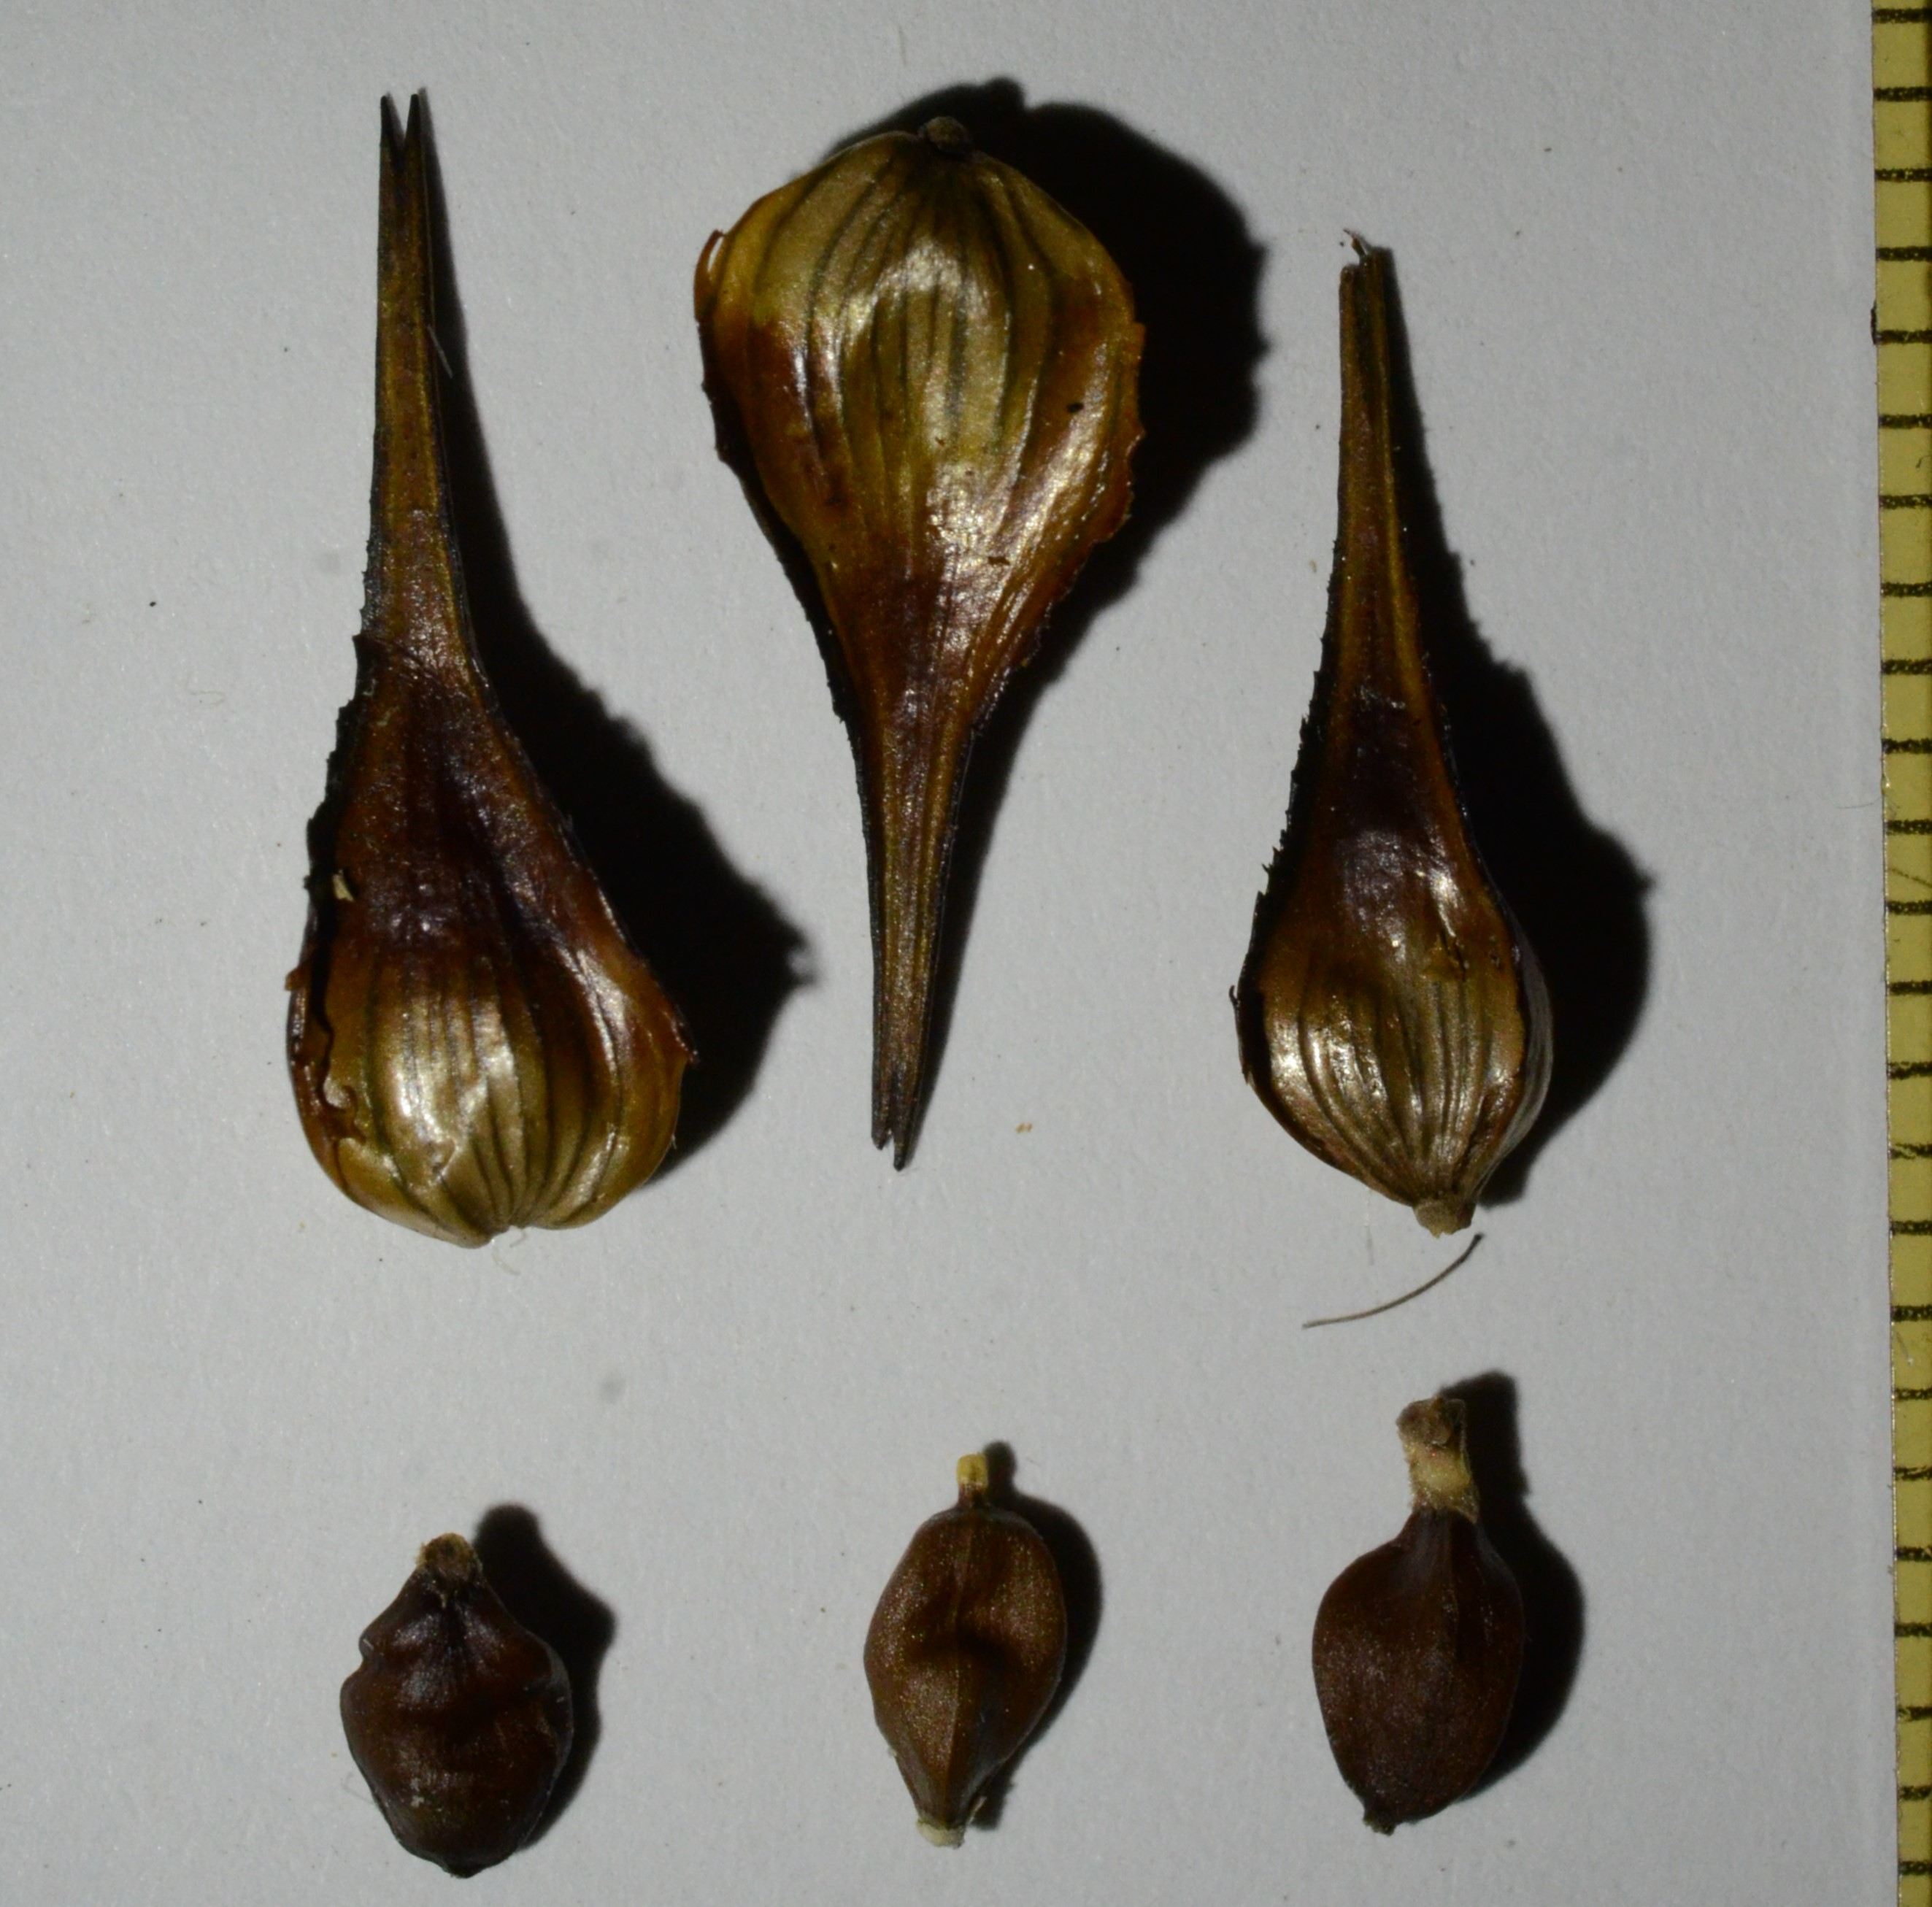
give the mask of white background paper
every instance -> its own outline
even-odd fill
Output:
[[[1450,5],[14,5],[0,29],[0,1892],[10,1901],[336,1903],[446,1900],[452,1883],[395,1848],[344,1748],[334,1709],[357,1636],[400,1585],[418,1543],[502,1504],[536,1518],[554,1555],[614,1623],[596,1684],[602,1736],[566,1810],[466,1898],[1023,1904],[1428,1900],[1453,1903],[1814,1903],[1891,1897],[1888,1477],[1867,37],[1856,10]],[[308,1155],[281,1056],[304,830],[350,682],[368,527],[378,98],[430,94],[470,387],[527,622],[557,666],[628,730],[745,886],[727,914],[770,931],[748,964],[770,1036],[737,1109],[660,1181],[583,1233],[530,1234],[472,1255],[406,1234],[350,1206]],[[1138,229],[1120,195],[1070,208],[1150,259],[1143,304],[1179,314],[1166,415],[1192,378],[1239,439],[1183,475],[1192,485],[1028,695],[959,966],[957,1005],[911,1168],[868,1145],[869,951],[848,745],[818,653],[733,479],[715,460],[690,313],[690,279],[709,232],[830,148],[936,88],[1006,79],[1112,124],[1086,156],[1178,197]],[[1394,251],[1446,544],[1514,713],[1458,730],[1471,775],[1512,786],[1510,750],[1540,726],[1522,828],[1572,911],[1559,1039],[1600,1055],[1468,1265],[1426,1300],[1369,1324],[1304,1332],[1303,1321],[1394,1296],[1447,1261],[1406,1214],[1306,1156],[1268,1117],[1237,1064],[1228,992],[1276,838],[1314,668],[1334,532],[1334,280],[1355,229]],[[1514,1385],[1529,1513],[1581,1641],[1566,1703],[1534,1753],[1478,1797],[1389,1840],[1366,1834],[1329,1758],[1306,1665],[1316,1603],[1339,1569],[1394,1534],[1406,1507],[1393,1418],[1410,1398],[1484,1372]],[[858,1654],[873,1599],[953,1465],[988,1438],[1006,1440],[1023,1489],[1076,1519],[1102,1585],[1090,1655],[997,1827],[936,1853],[875,1735]]]

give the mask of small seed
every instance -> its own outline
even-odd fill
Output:
[[[975,1454],[959,1460],[958,1505],[922,1524],[886,1586],[870,1624],[863,1660],[877,1718],[915,1804],[920,1831],[936,1845],[958,1847],[994,1776],[1021,1748],[1049,1706],[1059,1683],[1066,1653],[1067,1618],[1058,1572],[1044,1540],[1022,1516],[992,1504],[987,1459]]]
[[[428,1543],[399,1595],[360,1638],[363,1663],[342,1685],[340,1708],[350,1750],[398,1840],[406,1850],[463,1877],[502,1861],[521,1846],[537,1825],[568,1754],[574,1729],[568,1677],[554,1650],[516,1621],[489,1585],[472,1547],[460,1537],[447,1534]]]
[[[1321,1602],[1312,1652],[1317,1693],[1330,1747],[1343,1777],[1364,1804],[1366,1822],[1382,1833],[1434,1813],[1468,1792],[1491,1764],[1507,1727],[1522,1662],[1525,1621],[1517,1582],[1480,1527],[1478,1495],[1467,1463],[1463,1405],[1442,1396],[1410,1405],[1397,1422],[1413,1484],[1412,1513],[1395,1540],[1360,1558],[1336,1579]]]

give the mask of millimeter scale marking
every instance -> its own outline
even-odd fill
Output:
[[[1874,112],[1880,530],[1884,771],[1894,1543],[1898,1899],[1901,1907],[1932,1907],[1932,7],[1877,7],[1874,13]]]

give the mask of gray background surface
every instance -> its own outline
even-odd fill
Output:
[[[334,1711],[361,1627],[387,1603],[416,1545],[520,1505],[614,1625],[596,1681],[602,1734],[551,1832],[465,1897],[544,1902],[1815,1902],[1890,1898],[1892,1855],[1868,78],[1865,16],[1778,0],[1748,7],[1128,4],[14,5],[0,25],[0,1888],[10,1901],[431,1901],[449,1896],[391,1843],[344,1751]],[[849,751],[812,640],[711,439],[690,315],[690,277],[705,235],[843,138],[938,88],[1009,78],[1063,171],[1050,181],[1140,283],[1153,379],[1144,516],[1126,556],[1102,558],[1003,733],[1009,757],[922,1146],[896,1177],[866,1143],[869,955]],[[520,670],[505,694],[578,785],[562,790],[604,852],[652,873],[668,945],[701,897],[724,973],[713,1131],[591,1228],[471,1253],[412,1237],[350,1205],[308,1156],[280,1050],[284,976],[297,951],[304,829],[353,671],[370,456],[377,102],[429,89],[470,376],[505,547],[473,565],[481,613]],[[1334,277],[1355,229],[1390,247],[1444,533],[1481,647],[1466,644],[1465,770],[1488,790],[1525,914],[1546,922],[1570,1116],[1480,1215],[1470,1263],[1426,1300],[1370,1324],[1304,1333],[1302,1321],[1376,1302],[1447,1261],[1406,1215],[1304,1156],[1240,1078],[1226,1002],[1285,802],[1323,617],[1334,527]],[[1322,1736],[1305,1662],[1313,1608],[1404,1507],[1392,1419],[1436,1385],[1502,1373],[1557,1629],[1581,1634],[1567,1701],[1534,1753],[1477,1799],[1384,1841],[1362,1831]],[[1007,1440],[1024,1489],[1077,1519],[1104,1593],[1072,1699],[1021,1767],[1002,1819],[939,1855],[914,1835],[908,1801],[873,1730],[858,1651],[873,1599],[956,1456]]]

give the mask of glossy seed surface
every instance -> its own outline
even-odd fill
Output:
[[[670,1144],[688,1048],[677,1014],[626,935],[498,707],[476,655],[451,515],[437,393],[426,139],[418,100],[401,136],[386,102],[382,148],[375,468],[365,604],[354,697],[343,712],[325,804],[310,831],[310,909],[301,960],[290,978],[288,1059],[302,1126],[319,1162],[351,1198],[398,1223],[467,1246],[516,1225],[572,1226],[596,1217],[652,1174]]]
[[[1471,839],[1455,784],[1402,532],[1404,503],[1394,430],[1384,255],[1366,248],[1341,277],[1342,404],[1340,525],[1322,664],[1303,734],[1287,827],[1259,901],[1236,1000],[1243,1066],[1257,1094],[1291,1133],[1317,1156],[1414,1211],[1432,1234],[1464,1228],[1489,1177],[1534,1122],[1550,1077],[1550,1008],[1540,968]]]
[[[854,746],[868,860],[874,964],[873,1140],[905,1162],[921,1109],[944,898],[964,774],[974,737],[1093,548],[1120,527],[1129,506],[1142,337],[1128,286],[1103,247],[1072,216],[1012,169],[975,150],[964,127],[945,119],[862,142],[753,205],[728,233],[713,235],[698,265],[694,301],[720,445],[823,621],[835,697]]]

